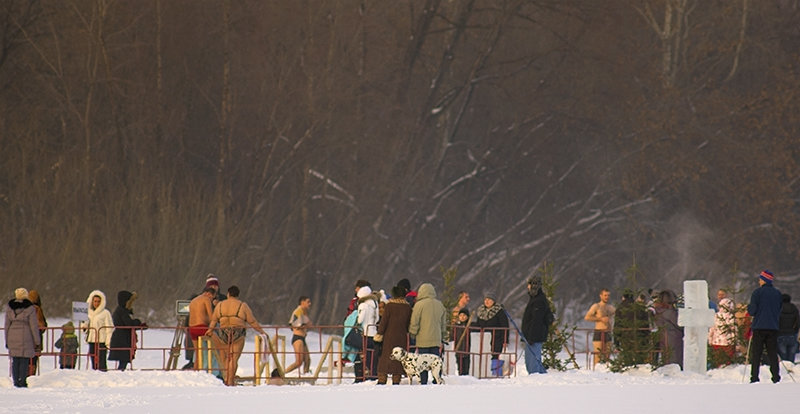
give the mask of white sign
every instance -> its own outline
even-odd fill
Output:
[[[86,302],[72,302],[72,321],[86,321],[89,319],[88,316],[89,304]]]

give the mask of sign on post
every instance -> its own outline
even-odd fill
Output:
[[[72,304],[72,321],[88,321],[88,311],[89,305],[87,302],[83,302],[73,301]]]

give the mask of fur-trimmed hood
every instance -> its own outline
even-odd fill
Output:
[[[102,291],[98,290],[93,290],[88,296],[86,301],[89,306],[89,314],[91,315],[96,314],[100,312],[105,309],[106,309],[107,305],[106,295]],[[91,307],[94,296],[99,296],[101,300],[100,301],[100,305],[96,309],[92,309]]]
[[[380,302],[381,296],[380,292],[379,291],[377,292],[373,292],[366,296],[362,297],[358,299],[358,304],[360,304],[366,301],[371,300],[375,301],[376,304]]]
[[[133,302],[136,300],[138,296],[136,292],[131,292],[123,290],[124,291],[119,291],[117,296],[118,302],[118,306],[127,309],[132,312],[133,310]]]

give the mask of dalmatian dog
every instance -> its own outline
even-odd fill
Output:
[[[401,363],[408,378],[411,385],[415,377],[419,383],[420,379],[420,373],[426,371],[430,371],[431,375],[437,384],[445,384],[441,377],[441,373],[443,364],[442,360],[439,356],[432,354],[419,354],[409,353],[401,347],[394,347],[390,356],[390,359],[398,361]]]

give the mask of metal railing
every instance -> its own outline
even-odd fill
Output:
[[[298,369],[287,375],[282,371],[287,365],[287,358],[294,361],[295,353],[291,343],[287,343],[285,332],[291,334],[290,326],[262,326],[269,336],[256,335],[252,345],[247,345],[241,355],[239,367],[250,367],[240,381],[259,384],[268,382],[272,370],[277,368],[282,380],[289,382],[315,382],[322,379],[327,383],[338,383],[351,376],[352,366],[342,359],[346,352],[342,346],[343,325],[317,326],[308,329],[308,338],[315,339],[307,342],[313,369],[309,376]],[[470,363],[469,374],[477,378],[496,378],[491,372],[491,335],[508,335],[508,341],[497,354],[504,362],[502,377],[519,375],[518,362],[524,360],[523,347],[518,334],[514,329],[500,328],[481,328],[471,327],[469,337],[469,351],[455,351],[458,339],[452,334],[449,343],[443,346],[444,375],[458,375],[456,356],[468,359]],[[129,369],[142,370],[167,370],[176,368],[167,363],[176,351],[174,344],[152,343],[156,333],[165,331],[173,333],[179,330],[188,331],[186,326],[151,326],[146,331],[134,327],[136,334],[130,346],[113,348],[106,351],[134,351],[136,357],[132,359]],[[579,360],[584,359],[581,368],[594,369],[593,358],[597,354],[592,345],[593,329],[575,329],[565,351]],[[38,354],[38,364],[35,371],[59,369],[59,358],[63,353],[54,345],[61,334],[61,327],[49,327],[43,331],[42,349]],[[75,328],[80,343],[75,369],[92,369],[92,359],[99,360],[98,352],[88,352],[86,329]],[[197,349],[194,357],[207,361],[214,352],[219,352],[205,336],[193,344]],[[365,362],[374,357],[369,349],[360,351]],[[160,364],[154,366],[153,359],[152,353],[161,353]],[[365,372],[364,378],[374,378],[376,373]],[[409,352],[416,350],[413,343],[408,343]],[[185,345],[181,342],[178,353],[185,351]],[[205,371],[213,370],[206,364],[201,366]],[[116,369],[112,361],[108,361],[110,369]],[[612,343],[608,340],[610,352],[614,352]],[[0,338],[6,334],[0,327]],[[0,356],[9,356],[6,349]]]

